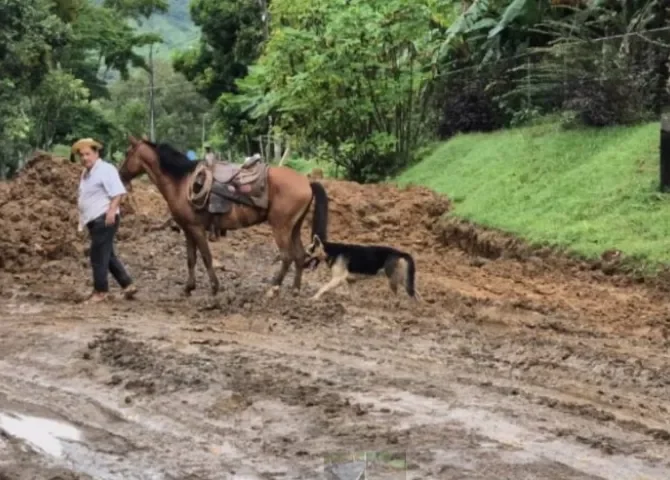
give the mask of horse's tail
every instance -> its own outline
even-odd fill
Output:
[[[312,222],[312,232],[310,242],[313,238],[317,234],[322,242],[327,242],[328,210],[328,196],[323,186],[317,182],[311,182],[310,185],[312,190],[315,203],[314,212]]]
[[[415,289],[415,264],[412,256],[408,253],[404,253],[400,256],[406,263],[405,276],[404,280],[404,284],[407,294],[411,297],[415,298],[417,293]]]

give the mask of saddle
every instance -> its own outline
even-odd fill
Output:
[[[260,154],[246,159],[243,165],[221,161],[217,161],[209,167],[212,179],[207,206],[209,213],[216,214],[223,214],[229,212],[232,207],[232,202],[267,210],[269,201],[268,197],[267,178],[269,166],[261,161]],[[205,187],[206,173],[203,171],[195,175],[194,184],[195,190],[200,190]]]

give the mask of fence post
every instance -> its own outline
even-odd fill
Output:
[[[660,190],[664,193],[670,191],[670,111],[666,109],[661,116],[660,141]]]

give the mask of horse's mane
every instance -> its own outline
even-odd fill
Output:
[[[155,150],[159,158],[159,167],[167,174],[178,179],[183,177],[194,171],[194,170],[199,162],[191,161],[186,155],[167,143],[156,144],[145,139],[144,142]]]

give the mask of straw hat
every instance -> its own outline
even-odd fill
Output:
[[[92,138],[85,138],[79,140],[73,144],[71,150],[73,154],[78,152],[83,147],[93,147],[99,150],[102,149],[102,143],[98,142]]]

